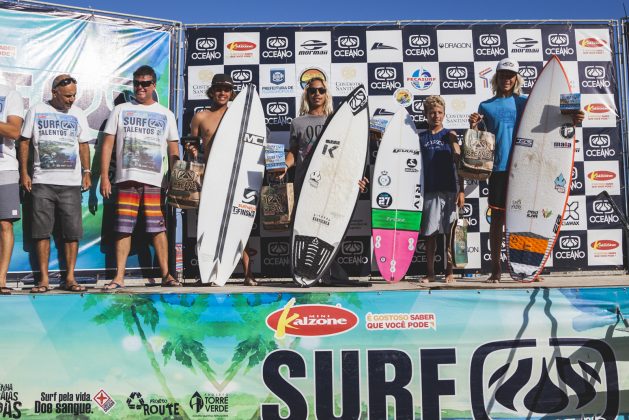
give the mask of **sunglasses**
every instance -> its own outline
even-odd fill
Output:
[[[230,92],[234,89],[230,86],[224,85],[215,85],[217,86],[213,86],[212,89],[215,92]]]
[[[145,81],[133,80],[133,86],[136,87],[140,86],[144,88],[147,88],[154,84],[154,81],[152,80]]]
[[[65,78],[59,81],[53,85],[52,89],[56,89],[58,87],[63,87],[68,85],[72,83],[77,84],[77,80],[71,77],[67,77],[69,78]]]
[[[307,90],[308,94],[313,95],[317,93],[317,92],[321,95],[325,94],[327,91],[327,89],[322,87],[317,88],[315,87],[309,87]]]

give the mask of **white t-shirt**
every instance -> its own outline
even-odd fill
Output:
[[[81,185],[82,177],[81,165],[79,153],[79,144],[90,140],[89,126],[84,111],[75,105],[67,112],[59,111],[48,103],[41,102],[30,108],[26,116],[22,130],[22,137],[30,138],[34,149],[33,172],[32,183],[74,186]]]
[[[174,114],[168,109],[158,103],[144,105],[133,102],[127,102],[116,106],[111,113],[104,130],[105,134],[116,135],[116,183],[127,181],[134,181],[154,186],[166,187],[166,173],[168,169],[168,141],[179,141],[177,126]]]
[[[24,108],[23,101],[18,92],[4,85],[0,85],[0,122],[6,123],[9,116],[15,116],[24,119]],[[15,140],[3,137],[0,137],[0,171],[6,170],[13,171],[18,171],[18,163],[16,155],[16,147]]]

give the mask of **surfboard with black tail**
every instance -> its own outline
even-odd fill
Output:
[[[569,81],[559,59],[553,55],[541,72],[526,103],[513,146],[506,198],[506,231],[508,266],[512,278],[519,281],[529,282],[537,279],[544,267],[552,250],[560,229],[570,190],[570,183],[575,151],[575,132],[571,115],[560,114],[560,94],[571,93]]]
[[[202,283],[212,283],[222,286],[227,282],[241,258],[252,228],[257,209],[258,199],[264,175],[264,147],[266,143],[266,130],[263,109],[258,95],[253,85],[249,85],[241,91],[224,115],[215,136],[208,159],[200,198],[197,231],[197,253]]]
[[[309,160],[305,180],[301,190],[295,214],[291,244],[292,255],[291,260],[294,281],[302,286],[309,286],[319,280],[330,266],[347,229],[356,204],[359,192],[358,181],[362,178],[367,158],[368,148],[368,116],[367,91],[362,84],[349,94],[334,113],[328,119],[319,137]]]

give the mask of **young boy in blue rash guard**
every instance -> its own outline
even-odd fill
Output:
[[[442,234],[450,235],[450,225],[456,218],[457,207],[462,207],[465,201],[463,186],[463,180],[457,176],[455,166],[455,157],[460,156],[460,148],[458,144],[456,133],[443,127],[443,122],[445,115],[445,102],[441,96],[429,96],[424,103],[424,112],[428,121],[429,129],[420,134],[420,142],[424,174],[424,200],[422,230],[422,234],[428,237],[426,249],[427,257],[427,274],[421,281],[427,283],[435,280],[434,263],[436,247],[436,234]],[[445,282],[454,282],[452,254],[449,237],[447,237],[447,261]]]
[[[513,142],[526,102],[526,96],[522,95],[523,78],[518,74],[519,66],[517,61],[511,58],[505,58],[499,62],[491,82],[494,96],[480,104],[477,112],[470,115],[469,120],[470,128],[476,128],[482,120],[487,130],[495,135],[496,141],[493,172],[489,179],[489,191],[488,204],[491,209],[490,237],[491,259],[491,275],[485,282],[492,283],[499,283],[501,276],[501,249],[504,226],[506,191],[511,150]],[[583,120],[585,114],[581,111],[572,118],[575,125],[580,124]]]

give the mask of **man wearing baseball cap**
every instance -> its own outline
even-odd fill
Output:
[[[223,117],[228,108],[229,101],[233,100],[235,96],[233,86],[233,82],[230,76],[225,74],[214,74],[211,86],[207,91],[207,95],[211,102],[210,108],[202,110],[196,113],[191,121],[190,130],[190,135],[195,137],[198,136],[202,138],[202,148],[205,160],[207,162],[214,138]],[[250,250],[247,246],[243,252],[242,259],[246,286],[256,286],[257,283],[253,275],[250,260]],[[194,145],[188,143],[186,146],[189,152],[196,158],[198,151]]]
[[[504,58],[497,64],[495,73],[491,81],[492,90],[495,96],[479,104],[478,112],[470,114],[469,120],[470,128],[476,128],[479,122],[483,121],[487,130],[495,135],[496,141],[493,171],[489,179],[489,189],[488,204],[491,209],[490,240],[492,270],[490,276],[485,282],[492,283],[499,283],[501,276],[501,251],[504,222],[507,180],[508,180],[509,160],[514,137],[522,115],[527,98],[522,93],[523,79],[519,72],[519,64],[514,58]],[[580,124],[585,116],[582,112],[574,116],[575,125]]]

